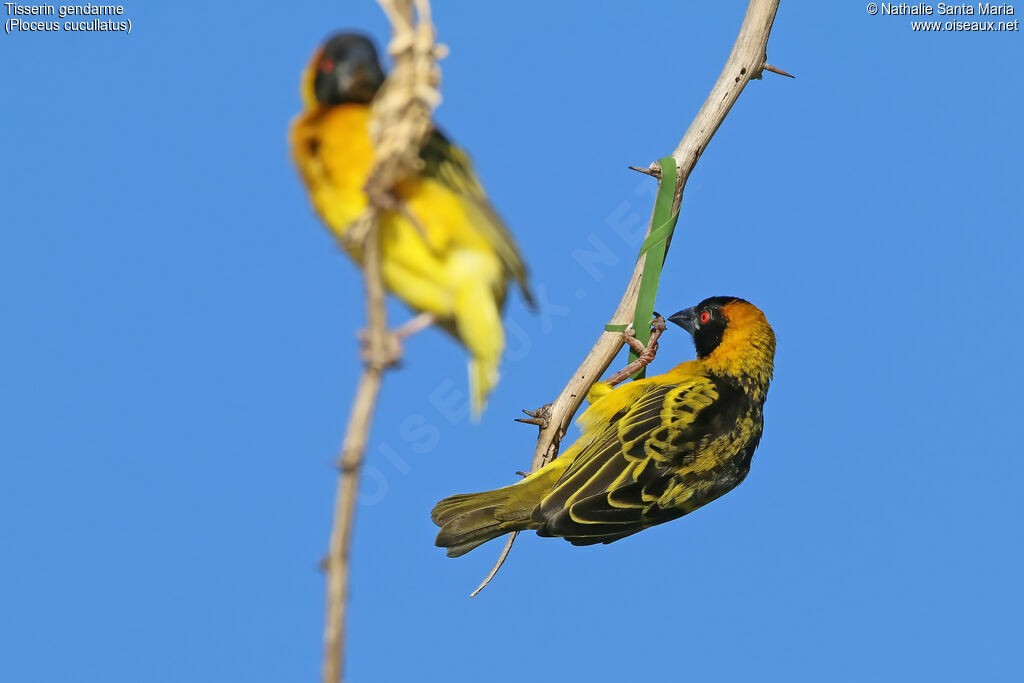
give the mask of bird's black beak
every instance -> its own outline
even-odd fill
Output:
[[[670,316],[668,320],[680,326],[692,335],[696,329],[696,311],[694,306],[680,311]]]
[[[368,63],[357,62],[350,64],[340,65],[336,71],[339,91],[349,99],[355,101],[368,101],[373,98],[383,81],[383,76],[376,65]]]

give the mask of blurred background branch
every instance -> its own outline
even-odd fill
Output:
[[[431,113],[440,100],[439,92],[440,72],[436,61],[444,56],[444,48],[436,45],[428,0],[378,0],[392,24],[392,40],[389,46],[393,67],[382,90],[374,100],[370,129],[375,149],[374,164],[365,187],[369,206],[351,231],[362,250],[368,326],[363,342],[364,369],[356,391],[338,461],[339,471],[332,528],[326,562],[326,598],[322,679],[324,683],[337,683],[343,680],[345,645],[345,626],[349,589],[349,560],[355,510],[366,445],[384,371],[396,365],[400,354],[399,340],[387,327],[385,294],[381,272],[380,246],[377,217],[381,211],[396,209],[392,189],[400,180],[419,169],[419,150],[431,129]]]

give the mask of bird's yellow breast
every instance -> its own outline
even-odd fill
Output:
[[[487,285],[499,299],[504,297],[505,279],[503,268],[493,249],[474,224],[486,220],[471,203],[437,181],[414,176],[403,180],[396,188],[397,198],[402,202],[403,210],[381,212],[379,224],[385,285],[417,310],[426,311],[445,317],[452,315],[456,303],[454,298],[462,283],[470,280]],[[343,244],[346,233],[367,207],[367,199],[363,189],[374,160],[374,148],[369,133],[370,108],[364,105],[348,104],[302,114],[293,124],[291,138],[293,157],[309,190],[311,200],[317,212]],[[352,259],[361,262],[361,253],[351,245],[346,245]]]
[[[293,158],[309,190],[311,200],[317,212],[336,233],[342,234],[368,205],[363,188],[373,162],[374,148],[368,133],[370,107],[352,104],[308,112],[298,117],[291,128],[291,143]]]
[[[292,128],[291,142],[294,159],[308,187],[316,210],[335,233],[341,236],[368,206],[363,188],[374,161],[374,148],[369,133],[370,108],[365,105],[347,104],[305,114],[298,118]],[[430,249],[437,254],[450,245],[492,252],[491,246],[472,224],[487,218],[476,215],[473,207],[465,199],[435,180],[412,176],[398,183],[396,193],[415,222],[415,226],[398,212],[388,211],[382,217],[382,231],[394,243],[426,240]]]

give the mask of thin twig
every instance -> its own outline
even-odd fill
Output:
[[[678,169],[673,212],[678,211],[686,182],[697,162],[740,94],[751,79],[759,78],[766,64],[766,47],[780,0],[750,0],[740,31],[725,65],[704,103],[673,153]],[[540,431],[530,472],[535,472],[557,457],[561,440],[590,388],[607,369],[623,344],[622,334],[604,331],[552,405],[550,421]],[[611,319],[610,324],[624,324],[630,322],[634,314],[646,255],[641,253],[626,289]],[[518,532],[513,532],[509,536],[494,568],[472,595],[478,594],[493,577],[507,557]]]
[[[629,169],[635,171],[660,179],[661,175],[660,169],[646,168],[639,167],[635,166],[628,166]]]
[[[432,313],[424,312],[404,323],[394,331],[398,340],[404,340],[434,325],[438,321]]]
[[[393,38],[389,47],[395,65],[382,90],[374,100],[370,126],[375,152],[374,165],[364,186],[369,206],[364,215],[348,230],[360,244],[367,300],[368,329],[365,338],[363,374],[358,385],[339,459],[339,476],[329,551],[326,560],[326,599],[322,672],[323,683],[338,683],[343,680],[345,646],[345,625],[349,587],[349,557],[359,481],[373,415],[384,371],[398,363],[401,334],[390,333],[387,329],[385,295],[382,274],[378,215],[386,210],[408,215],[407,208],[397,203],[392,190],[401,179],[418,170],[419,152],[431,128],[431,115],[440,98],[437,88],[441,77],[435,61],[443,55],[443,48],[434,44],[434,30],[430,21],[429,0],[378,0],[393,26]],[[421,329],[427,319],[419,318],[411,322],[404,335]],[[414,22],[413,3],[418,21]]]
[[[795,76],[777,67],[767,64],[763,66],[764,71],[768,71],[793,79],[797,78]]]

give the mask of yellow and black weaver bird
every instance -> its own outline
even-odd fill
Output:
[[[567,451],[548,465],[514,485],[481,493],[458,495],[441,500],[432,511],[432,520],[441,528],[435,543],[455,558],[507,532],[535,529],[540,536],[561,537],[576,545],[610,543],[661,523],[681,517],[725,494],[744,480],[762,433],[764,403],[773,372],[775,336],[763,313],[749,302],[733,297],[713,297],[668,318],[692,334],[698,359],[682,363],[664,374],[623,384],[616,389],[599,382],[587,397],[591,404],[578,420],[583,433]]]
[[[491,206],[467,156],[435,129],[419,153],[424,165],[417,175],[401,182],[394,192],[407,213],[397,210],[382,213],[379,223],[384,286],[417,312],[427,314],[465,346],[470,355],[469,368],[471,403],[477,415],[498,379],[498,369],[505,342],[501,314],[509,279],[516,279],[528,303],[533,304],[523,260],[507,228]],[[304,110],[293,122],[289,136],[293,158],[308,189],[315,211],[341,241],[368,204],[363,188],[373,164],[374,150],[369,133],[370,105],[385,79],[374,44],[364,35],[346,33],[333,36],[316,51],[303,76],[301,89]],[[345,247],[358,264],[362,253],[356,244]]]

